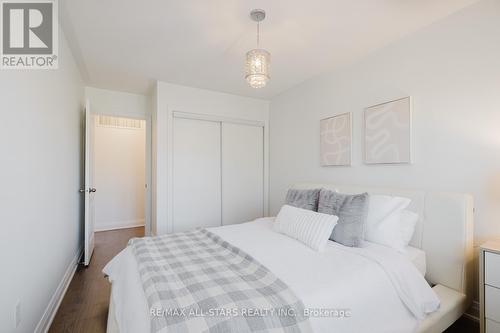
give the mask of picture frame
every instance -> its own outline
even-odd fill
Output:
[[[406,97],[375,105],[364,109],[364,164],[412,164],[412,98]]]
[[[348,112],[325,118],[320,120],[320,160],[321,166],[351,166],[352,156],[352,112]]]

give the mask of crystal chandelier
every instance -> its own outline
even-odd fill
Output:
[[[251,11],[250,16],[253,21],[257,22],[257,48],[249,51],[246,54],[245,74],[245,78],[251,87],[256,88],[260,88],[264,87],[270,78],[269,74],[270,70],[270,54],[268,51],[259,48],[260,36],[260,28],[259,24],[265,17],[265,11],[260,9],[255,9]]]

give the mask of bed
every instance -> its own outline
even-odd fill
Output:
[[[314,252],[290,238],[272,231],[272,218],[266,218],[243,224],[210,229],[215,235],[246,252],[264,265],[289,286],[308,309],[334,309],[348,311],[336,317],[311,316],[310,321],[312,332],[359,332],[363,331],[380,332],[442,332],[464,313],[471,301],[472,223],[473,204],[471,196],[464,194],[319,184],[297,184],[294,188],[332,188],[344,193],[362,193],[397,195],[413,199],[410,208],[421,217],[410,245],[426,253],[425,277],[438,297],[441,304],[439,309],[421,320],[417,319],[403,303],[387,272],[389,268],[380,263],[402,260],[377,244],[370,244],[364,249],[352,249],[330,242],[324,252],[320,254]],[[112,283],[107,333],[150,332],[148,307],[137,266],[132,251],[128,247],[108,264],[105,271]]]

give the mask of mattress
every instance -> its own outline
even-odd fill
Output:
[[[419,321],[404,303],[382,263],[385,260],[373,260],[356,249],[348,248],[330,241],[325,251],[321,253],[316,252],[295,240],[272,231],[272,219],[260,219],[253,222],[209,229],[214,233],[251,255],[269,269],[289,286],[302,301],[305,307],[312,310],[333,309],[340,310],[345,314],[336,317],[328,316],[311,316],[310,321],[315,332],[389,332],[415,332],[419,325]],[[140,279],[135,259],[130,249],[126,248],[107,265],[104,270],[113,284],[112,300],[116,325],[120,333],[135,332],[150,332],[150,325],[148,307]],[[368,248],[362,251],[383,253],[390,249],[374,244],[368,244]],[[409,249],[408,256],[414,259],[422,258],[422,253]],[[413,268],[414,274],[420,276],[417,270]]]

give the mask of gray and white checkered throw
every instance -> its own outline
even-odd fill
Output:
[[[304,314],[304,305],[294,294],[287,285],[252,257],[204,228],[192,231],[161,236],[131,239],[129,243],[136,258],[142,283],[150,310],[151,322],[151,332],[215,332],[219,333],[274,332],[311,332],[308,318]]]

